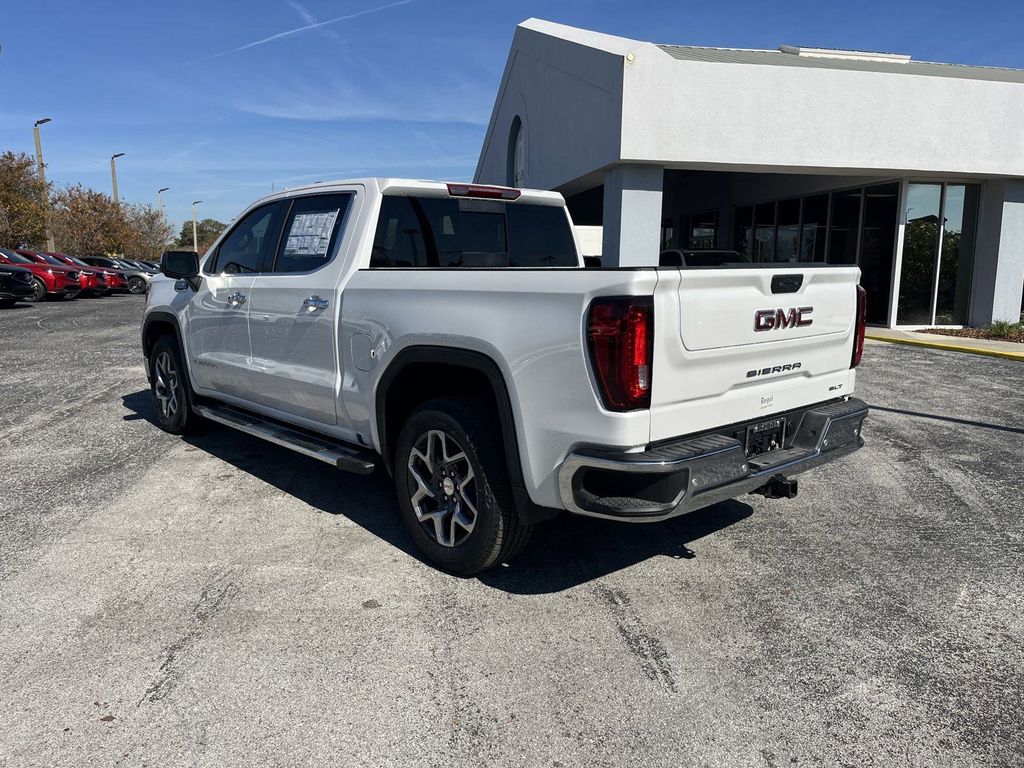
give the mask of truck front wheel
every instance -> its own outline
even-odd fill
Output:
[[[191,410],[192,395],[187,372],[181,362],[181,353],[175,337],[166,333],[158,339],[153,347],[149,357],[151,390],[158,423],[163,430],[173,434],[184,434],[195,429],[200,417]]]
[[[445,570],[462,575],[470,575],[509,560],[526,545],[531,528],[520,522],[514,504],[503,450],[498,438],[500,428],[486,404],[445,398],[428,401],[414,411],[402,428],[397,443],[394,472],[400,508],[404,523],[418,546],[430,560]]]

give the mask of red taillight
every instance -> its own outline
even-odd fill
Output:
[[[587,331],[591,360],[604,403],[609,410],[624,411],[650,407],[650,400],[653,348],[653,301],[648,297],[597,298],[590,307]]]
[[[447,187],[449,195],[482,198],[512,200],[518,199],[521,195],[521,190],[513,188],[480,185],[448,183]]]
[[[864,288],[858,285],[857,288],[857,315],[856,322],[855,339],[851,363],[851,368],[855,368],[860,364],[862,356],[866,330],[866,292]]]

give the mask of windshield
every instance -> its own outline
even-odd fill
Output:
[[[3,253],[11,262],[23,264],[32,264],[37,262],[14,252],[5,250]]]
[[[73,257],[68,257],[70,261],[77,265],[84,267],[89,267],[90,265],[80,259]]]
[[[48,263],[59,266],[64,267],[68,266],[65,263],[53,256],[46,254],[37,254]]]

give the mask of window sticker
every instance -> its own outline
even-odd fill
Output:
[[[334,225],[340,211],[336,209],[331,211],[302,213],[296,214],[292,223],[284,251],[284,256],[307,255],[326,257]]]

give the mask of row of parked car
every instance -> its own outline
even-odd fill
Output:
[[[159,264],[144,260],[91,256],[78,257],[54,252],[38,252],[30,250],[0,248],[0,307],[10,307],[18,300],[37,302],[49,298],[72,299],[82,296],[98,296],[119,293],[141,294],[146,292],[153,276],[159,273]]]

